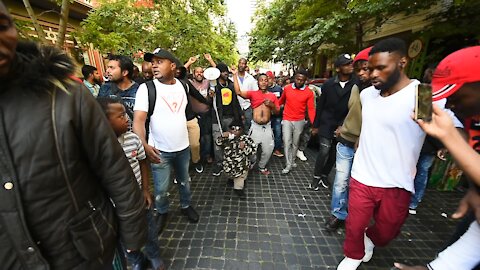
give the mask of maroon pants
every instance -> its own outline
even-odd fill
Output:
[[[384,188],[372,187],[364,185],[352,178],[351,177],[349,187],[348,215],[346,221],[346,238],[344,244],[344,252],[347,257],[354,259],[362,259],[364,255],[364,231],[376,246],[385,246],[399,234],[401,227],[404,223],[408,215],[408,208],[410,201],[411,193],[405,189],[397,188]],[[369,226],[370,221],[373,216],[374,224]]]

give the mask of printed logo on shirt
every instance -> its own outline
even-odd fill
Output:
[[[172,113],[178,113],[182,107],[184,101],[185,95],[185,93],[173,93],[171,94],[162,96],[162,99],[170,110],[171,110]]]
[[[227,88],[223,88],[221,89],[222,99],[222,105],[227,106],[231,104],[232,100],[232,93],[231,89]]]

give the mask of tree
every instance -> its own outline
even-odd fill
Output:
[[[90,43],[103,52],[131,55],[140,49],[144,51],[151,51],[157,47],[159,47],[173,51],[179,59],[185,60],[192,56],[205,53],[210,53],[214,59],[232,63],[236,60],[238,54],[235,49],[236,32],[232,24],[225,17],[225,7],[222,0],[194,0],[186,1],[182,0],[162,1],[155,3],[153,8],[139,6],[135,6],[131,0],[106,0],[96,9],[91,12],[82,24],[82,29],[79,35],[82,43]],[[213,24],[213,17],[217,23]],[[198,64],[206,64],[205,61]]]

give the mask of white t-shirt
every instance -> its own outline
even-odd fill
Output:
[[[254,90],[254,91],[258,90],[258,84],[256,79],[251,75],[246,72],[245,71],[245,76],[242,81],[239,76],[238,80],[240,87],[241,91],[250,91]],[[244,110],[248,109],[251,105],[251,103],[249,99],[245,99],[241,97],[239,95],[237,96],[239,101],[240,107]]]
[[[413,79],[410,84],[393,95],[386,97],[380,96],[380,91],[372,86],[363,90],[360,95],[362,106],[362,125],[359,146],[354,159],[351,176],[358,181],[367,186],[388,188],[399,187],[414,193],[414,179],[416,172],[416,166],[424,140],[426,135],[416,122],[411,118],[415,105],[415,91],[419,81]]]
[[[175,152],[183,150],[189,146],[188,134],[185,111],[188,102],[185,90],[180,82],[177,79],[174,85],[161,84],[158,80],[154,80],[156,91],[156,101],[154,110],[150,120],[150,135],[148,140],[148,144],[164,152]],[[146,84],[141,84],[137,91],[134,111],[139,111],[148,112],[148,92]]]

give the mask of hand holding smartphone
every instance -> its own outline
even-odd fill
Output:
[[[430,122],[432,119],[433,108],[432,107],[432,89],[430,84],[427,84],[424,83],[417,85],[416,91],[415,108],[415,120],[421,119],[426,122]]]

